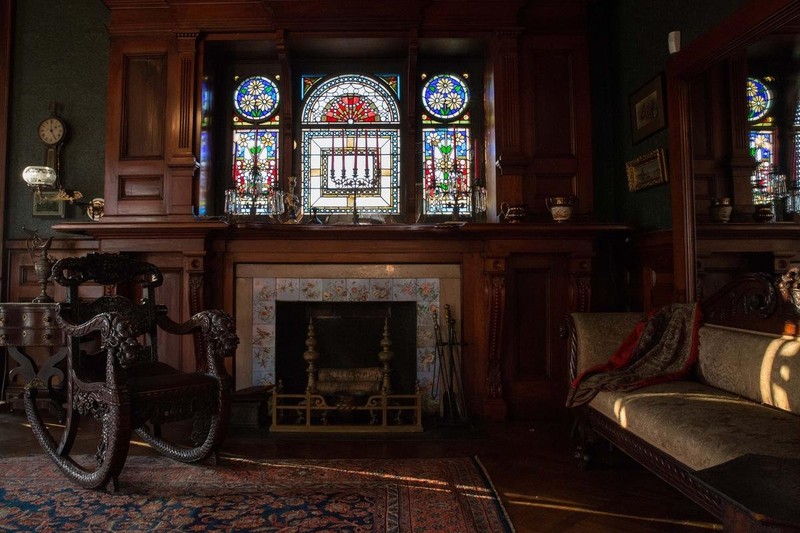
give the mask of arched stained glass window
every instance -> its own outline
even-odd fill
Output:
[[[228,193],[226,211],[237,214],[272,215],[275,209],[273,192],[278,189],[279,165],[279,116],[278,112],[280,100],[279,90],[275,81],[265,76],[253,76],[242,79],[237,85],[233,95],[233,106],[232,127],[233,143],[232,172],[234,189]]]
[[[423,85],[420,97],[425,112],[422,116],[422,151],[421,155],[423,174],[423,214],[428,215],[449,215],[470,214],[477,202],[473,191],[475,148],[472,138],[472,124],[469,110],[470,98],[467,76],[446,73],[432,76],[423,75]]]
[[[400,114],[395,89],[381,77],[374,77],[358,74],[346,74],[324,78],[304,77],[301,83],[304,97],[301,115],[302,129],[302,196],[304,212],[316,209],[319,214],[348,214],[356,212],[366,214],[395,215],[400,213],[399,199],[400,177]]]

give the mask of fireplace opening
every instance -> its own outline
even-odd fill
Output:
[[[394,355],[391,361],[391,377],[393,392],[397,394],[414,394],[417,365],[416,357],[417,311],[415,302],[317,302],[277,301],[276,305],[275,348],[275,377],[283,383],[283,390],[288,393],[304,393],[307,383],[307,366],[303,357],[306,347],[309,319],[313,321],[320,368],[333,368],[340,369],[376,367],[382,366],[378,357],[384,330],[384,324],[388,322],[388,329]]]

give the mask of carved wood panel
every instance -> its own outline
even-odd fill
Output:
[[[124,75],[123,133],[121,141],[120,157],[124,159],[131,158],[161,158],[164,153],[164,116],[166,100],[166,55],[126,55],[124,59]]]
[[[511,417],[519,419],[552,418],[563,414],[568,383],[567,372],[566,343],[557,335],[562,318],[569,312],[568,285],[568,266],[563,256],[513,255],[508,262],[506,318],[504,322],[503,379]]]
[[[520,62],[523,101],[528,103],[524,106],[524,116],[527,151],[531,156],[524,182],[523,200],[532,212],[546,214],[545,197],[573,195],[578,197],[578,213],[590,213],[593,208],[591,120],[587,46],[584,37],[567,36],[527,37]]]

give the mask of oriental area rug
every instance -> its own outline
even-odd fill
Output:
[[[129,456],[120,477],[118,493],[82,489],[65,478],[47,456],[39,455],[0,459],[0,531],[116,531],[332,532],[510,532],[514,529],[484,469],[476,458],[415,459],[273,460],[223,457],[217,466],[183,464],[161,457]]]

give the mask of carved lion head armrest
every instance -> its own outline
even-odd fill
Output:
[[[781,295],[784,305],[786,320],[784,330],[784,334],[796,335],[800,334],[800,267],[792,267],[781,278],[778,283],[778,289]]]

